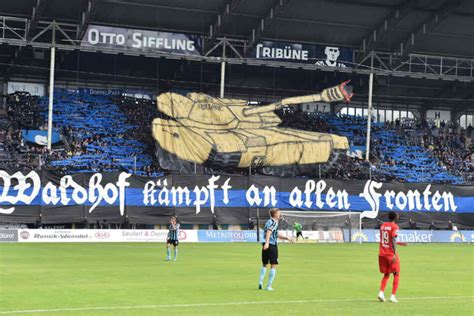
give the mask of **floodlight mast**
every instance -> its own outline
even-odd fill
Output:
[[[50,152],[52,148],[52,133],[53,123],[52,125],[53,117],[53,106],[54,84],[55,61],[55,23],[53,21],[52,40],[50,51],[51,55],[50,56],[50,70],[49,91],[48,114],[48,134],[47,148]]]
[[[369,86],[368,107],[367,128],[366,153],[366,161],[369,162],[370,154],[370,150],[371,130],[371,122],[372,106],[373,86],[373,72],[371,72],[369,76]]]

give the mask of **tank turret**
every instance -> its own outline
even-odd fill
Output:
[[[330,88],[324,89],[321,93],[309,95],[286,98],[278,102],[274,103],[264,106],[247,109],[243,110],[245,115],[253,115],[268,112],[272,112],[285,106],[299,105],[304,103],[323,102],[329,103],[333,102],[344,101],[349,102],[353,95],[352,91],[352,87],[347,84],[351,81],[346,81],[341,84],[337,86]]]

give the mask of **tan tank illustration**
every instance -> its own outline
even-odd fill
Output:
[[[183,165],[189,163],[218,168],[238,168],[299,165],[325,163],[333,150],[348,150],[348,138],[336,135],[277,127],[282,122],[274,111],[283,107],[312,102],[327,102],[350,101],[352,94],[352,87],[345,82],[337,86],[326,89],[317,94],[287,98],[275,103],[263,106],[251,106],[246,100],[216,98],[200,93],[189,93],[185,96],[170,92],[159,95],[157,99],[158,110],[168,118],[155,118],[152,124],[152,132],[157,144],[157,158],[166,157],[167,163],[160,161],[165,169],[183,169],[172,164]]]

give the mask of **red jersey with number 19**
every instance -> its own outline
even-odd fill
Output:
[[[379,256],[392,256],[393,258],[394,252],[393,241],[393,237],[397,237],[399,228],[397,224],[393,222],[387,222],[383,224],[382,224],[380,228],[380,239],[379,252]]]

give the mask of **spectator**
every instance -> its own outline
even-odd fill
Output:
[[[249,230],[253,230],[255,227],[255,225],[252,219],[250,217],[248,221],[248,226]]]
[[[432,221],[429,227],[429,230],[435,230],[436,229],[435,225],[436,224]]]

